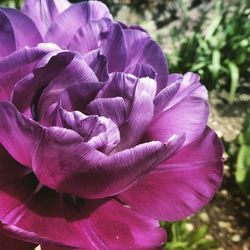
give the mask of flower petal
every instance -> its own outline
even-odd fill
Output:
[[[156,73],[152,67],[147,64],[136,64],[134,65],[133,65],[126,70],[126,73],[128,73],[132,74],[137,77],[140,78],[148,77],[152,79],[155,79],[156,75]]]
[[[129,190],[119,195],[120,199],[137,211],[152,218],[168,221],[173,221],[182,219],[194,213],[206,204],[213,196],[221,183],[223,168],[223,163],[222,158],[223,148],[216,134],[211,129],[207,128],[200,138],[192,143],[184,147],[158,167],[141,182],[136,185]]]
[[[58,100],[58,98],[63,91],[69,86],[86,82],[98,82],[98,80],[91,68],[87,65],[83,58],[79,55],[74,55],[73,59],[70,62],[65,69],[61,71],[55,78],[51,80],[47,87],[44,90],[39,100],[38,107],[40,119],[40,123],[46,125],[50,125],[48,121],[49,121],[48,117],[50,114],[48,111],[50,106],[54,105]],[[49,66],[48,65],[48,70],[51,70]]]
[[[90,221],[91,225],[96,233],[103,241],[106,245],[106,248],[100,248],[103,249],[139,249],[155,249],[162,246],[166,239],[166,234],[165,230],[159,227],[159,223],[154,220],[139,214],[126,207],[114,200],[110,200],[112,201],[105,203],[96,210],[91,217]]]
[[[36,61],[40,59],[48,53],[52,51],[56,51],[60,48],[55,45],[51,44],[40,44],[36,47],[31,48],[27,47],[15,52],[4,58],[0,62],[0,100],[10,100],[11,93],[16,82],[31,72],[33,68]]]
[[[171,148],[170,145],[166,145],[159,142],[152,142],[139,145],[131,149],[125,150],[121,152],[107,156],[91,147],[87,144],[83,142],[82,138],[72,131],[64,129],[52,128],[46,131],[46,134],[41,143],[33,160],[33,169],[39,180],[48,187],[78,196],[86,198],[100,198],[114,195],[118,193],[132,185],[154,168],[156,164],[168,157]]]
[[[156,74],[156,78],[158,86],[157,87],[157,93],[167,85],[168,75],[168,68],[166,60],[164,55],[159,45],[154,41],[150,37],[147,33],[140,30],[134,29],[123,29],[124,34],[126,43],[126,49],[128,53],[127,68],[131,67],[132,65],[139,64],[146,64],[152,67]]]
[[[110,73],[113,72],[123,72],[125,68],[127,61],[127,53],[124,34],[122,28],[119,23],[113,23],[108,31],[106,32],[101,33],[100,38],[100,48],[102,53],[107,57],[108,61],[108,69]]]
[[[0,59],[5,57],[7,56],[16,50],[16,44],[14,32],[13,28],[9,19],[5,13],[0,9],[0,24],[1,22],[0,31],[0,35],[1,39],[0,46]]]
[[[82,27],[91,22],[99,20],[103,18],[113,19],[107,7],[103,3],[96,1],[88,1],[90,2],[85,2],[77,4],[72,5],[62,13],[56,17],[54,21],[48,30],[45,37],[45,41],[49,41],[57,44],[62,47],[67,48],[80,27]]]
[[[106,57],[107,56],[102,55],[99,50],[95,50],[86,54],[84,57],[86,61],[86,62],[95,73],[95,74],[99,80],[99,81],[103,82],[107,82],[109,78],[108,71],[108,61]]]
[[[32,167],[32,156],[37,148],[39,139],[43,134],[43,129],[36,123],[34,121],[23,116],[15,110],[15,108],[10,103],[4,102],[0,102],[0,118],[1,116],[0,125],[0,142],[13,157],[16,160],[23,165],[28,167]]]
[[[174,98],[172,98],[163,111],[156,116],[154,118],[147,131],[147,136],[152,140],[156,140],[165,141],[174,134],[180,134],[184,132],[186,134],[186,138],[185,145],[186,145],[197,139],[203,132],[206,126],[208,118],[209,111],[207,97],[207,92],[205,88],[198,82],[196,77],[194,77],[194,81],[190,81],[193,79],[184,76],[183,81],[180,86]]]
[[[24,7],[23,5],[22,12],[31,18],[37,26],[43,38],[49,27],[54,21],[57,16],[71,5],[70,4],[67,0],[59,0],[61,1],[53,0],[42,0],[38,1],[34,0],[25,0]]]
[[[16,84],[13,91],[12,100],[13,104],[17,107],[18,110],[28,116],[38,120],[35,116],[39,115],[37,108],[38,102],[40,98],[41,93],[48,83],[54,79],[70,64],[74,57],[74,53],[63,51],[53,52],[48,54],[39,62],[41,64],[35,68],[32,73],[23,78],[19,81]],[[41,61],[42,61],[46,61],[45,66]]]
[[[42,188],[36,192],[31,193],[30,198],[22,203],[23,200],[17,200],[18,207],[12,207],[5,216],[0,209],[0,219],[4,217],[4,233],[13,237],[22,238],[44,245],[44,249],[116,249],[128,249],[128,247],[134,249],[153,249],[163,244],[166,238],[164,229],[160,228],[158,222],[135,212],[112,199],[94,200],[75,200],[68,195],[59,194],[46,188]],[[12,196],[6,194],[4,207],[10,206],[13,202],[14,196],[18,191],[21,186],[21,182],[19,185],[6,187],[5,191],[11,192]],[[28,180],[22,182],[23,186],[27,186]],[[0,202],[4,197],[0,191]]]
[[[85,112],[88,114],[103,116],[112,119],[112,121],[116,123],[118,127],[124,123],[125,123],[127,117],[127,113],[125,101],[120,97],[115,97],[111,98],[98,98],[89,103],[89,104],[86,108]]]
[[[7,8],[1,8],[0,11],[4,13],[8,17],[13,28],[14,33],[15,37],[16,49],[21,49],[25,47],[26,46],[32,47],[36,46],[43,41],[39,31],[33,22],[30,18],[19,11],[15,9]]]

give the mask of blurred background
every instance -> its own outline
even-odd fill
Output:
[[[169,240],[164,249],[171,250],[250,250],[250,0],[157,0],[102,0],[108,6],[116,19],[127,24],[138,24],[145,28],[150,34],[161,46],[168,60],[170,72],[184,73],[188,71],[200,73],[202,82],[209,91],[211,112],[208,124],[218,133],[224,144],[225,150],[225,168],[222,186],[212,201],[200,212],[184,221],[173,223],[162,222],[162,226],[168,230]],[[0,5],[19,8],[22,6],[22,0],[0,0]]]

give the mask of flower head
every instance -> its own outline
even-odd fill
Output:
[[[217,136],[206,124],[209,112],[206,89],[200,84],[198,75],[191,73],[181,74],[169,74],[166,60],[159,46],[146,31],[137,26],[130,26],[114,21],[106,6],[96,0],[72,5],[64,0],[26,0],[21,11],[4,8],[0,9],[0,185],[0,212],[1,232],[0,245],[6,249],[33,249],[35,244],[40,244],[43,250],[54,249],[128,249],[156,249],[166,241],[165,231],[159,227],[159,220],[172,221],[182,219],[197,211],[211,199],[220,184],[222,176],[222,146]],[[12,242],[4,236],[15,238]],[[18,240],[24,241],[21,245]]]

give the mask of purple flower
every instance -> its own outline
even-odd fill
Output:
[[[6,250],[29,250],[40,244],[43,250],[64,249],[157,249],[166,241],[165,231],[159,227],[159,220],[173,221],[183,219],[203,207],[213,196],[221,182],[223,167],[221,142],[213,131],[207,127],[208,111],[207,90],[199,83],[199,76],[193,73],[179,74],[168,74],[167,62],[159,46],[146,31],[137,26],[128,26],[114,21],[106,6],[99,2],[92,1],[73,5],[64,0],[26,0],[22,12],[12,9],[0,8],[0,205],[0,227],[1,231],[0,248]]]

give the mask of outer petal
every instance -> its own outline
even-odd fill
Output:
[[[184,147],[169,159],[159,166],[154,173],[149,175],[140,183],[120,195],[119,198],[134,209],[143,214],[160,220],[173,221],[182,219],[194,213],[207,203],[213,196],[221,182],[223,169],[223,164],[222,157],[223,149],[219,139],[213,131],[207,128],[197,141]]]
[[[141,215],[125,207],[116,201],[112,200],[77,200],[75,204],[73,199],[50,190],[43,188],[31,194],[28,199],[20,196],[24,191],[22,186],[27,186],[28,180],[23,181],[18,184],[5,187],[5,192],[9,192],[13,195],[19,194],[17,201],[10,195],[4,196],[0,191],[0,200],[5,202],[3,206],[6,212],[4,213],[3,209],[0,210],[0,216],[4,221],[4,233],[19,238],[23,238],[46,246],[50,249],[86,249],[93,250],[102,249],[106,250],[113,249],[154,249],[164,243],[165,239],[165,231],[159,227],[158,222],[154,220]]]
[[[54,21],[57,16],[71,5],[70,4],[67,0],[38,0],[40,1],[34,0],[26,0],[24,5],[22,9],[22,12],[31,18],[37,26],[43,37],[47,31],[49,27]]]
[[[5,250],[35,250],[33,249],[37,246],[36,245],[22,241],[7,237],[1,234],[0,235],[0,249]]]
[[[72,5],[69,8],[56,18],[54,22],[50,27],[44,39],[47,41],[53,42],[63,47],[67,47],[70,43],[74,36],[77,32],[79,28],[91,22],[99,20],[106,17],[112,19],[108,9],[103,3],[96,1],[90,1]]]
[[[128,68],[136,64],[147,64],[152,67],[157,74],[156,79],[158,84],[157,88],[158,92],[162,89],[167,85],[168,75],[168,68],[166,60],[164,55],[159,45],[150,38],[148,34],[140,30],[132,29],[125,29],[123,30],[125,37],[126,45],[127,53],[128,51],[127,68]]]
[[[195,140],[201,135],[205,128],[207,123],[209,111],[207,93],[206,89],[200,84],[196,75],[190,73],[190,74],[185,75],[183,81],[178,90],[175,96],[167,105],[164,110],[155,117],[154,118],[147,131],[147,136],[152,140],[156,140],[165,141],[174,134],[179,134],[183,132],[186,134],[185,146]]]
[[[56,45],[48,44],[40,44],[36,47],[32,48],[27,47],[21,50],[17,51],[6,57],[0,60],[0,100],[9,100],[11,93],[16,82],[31,72],[35,62],[40,59],[48,53],[52,51],[60,50]]]
[[[5,8],[1,8],[0,11],[4,13],[9,19],[14,31],[15,39],[16,50],[24,48],[26,46],[34,47],[35,46],[43,41],[41,36],[37,28],[33,22],[30,18],[19,11],[15,9]]]
[[[12,105],[6,102],[0,102],[0,118],[1,116],[0,125],[0,142],[13,157],[19,162],[24,165],[28,167],[32,167],[32,157],[38,145],[38,138],[42,137],[43,133],[43,129],[36,123],[34,121],[27,118],[16,112],[16,111]]]

